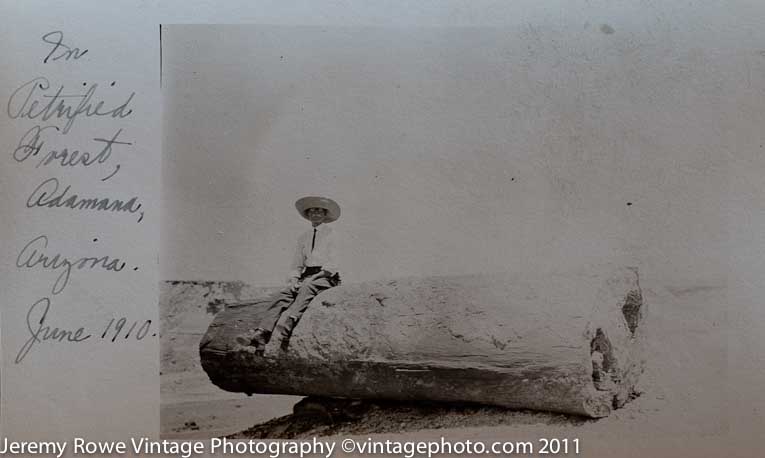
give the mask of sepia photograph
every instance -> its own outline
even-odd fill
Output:
[[[587,456],[642,456],[652,450],[692,450],[697,437],[722,437],[729,430],[725,394],[736,375],[727,373],[727,259],[728,223],[724,200],[731,176],[724,146],[732,137],[748,138],[752,125],[734,122],[739,107],[724,100],[749,98],[724,84],[725,68],[740,66],[736,53],[706,53],[704,39],[639,15],[617,23],[574,17],[497,27],[336,27],[240,25],[162,25],[163,214],[160,261],[161,437],[169,439],[286,439],[344,435],[461,440],[532,439],[553,438],[571,448],[586,445]]]

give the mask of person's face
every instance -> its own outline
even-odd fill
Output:
[[[308,219],[315,225],[323,223],[326,216],[327,211],[322,208],[309,208],[306,212]]]

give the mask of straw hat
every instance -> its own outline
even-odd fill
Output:
[[[335,221],[340,217],[341,211],[339,205],[334,200],[324,197],[312,196],[308,196],[297,200],[295,204],[296,208],[302,217],[308,219],[306,215],[306,211],[311,208],[321,208],[327,211],[324,221],[324,223],[329,223]]]

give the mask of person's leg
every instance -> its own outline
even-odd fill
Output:
[[[295,299],[298,294],[296,290],[288,287],[276,293],[272,297],[272,303],[261,317],[258,327],[268,332],[272,332],[283,312],[288,309]]]
[[[272,295],[269,299],[270,304],[266,310],[262,315],[257,328],[251,329],[237,338],[237,342],[243,345],[247,345],[264,346],[270,339],[273,330],[283,312],[291,305],[297,294],[297,291],[291,288],[284,288],[284,289]]]
[[[297,323],[300,319],[314,297],[321,292],[334,286],[328,278],[324,277],[313,281],[305,281],[299,290],[297,296],[292,304],[283,313],[281,320],[279,320],[274,331],[274,335],[283,339],[288,339]]]

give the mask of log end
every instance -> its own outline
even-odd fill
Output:
[[[643,330],[643,320],[646,310],[640,285],[637,268],[623,268],[621,271],[624,284],[615,290],[613,305],[601,313],[602,320],[596,323],[597,326],[591,336],[590,349],[593,387],[600,393],[604,393],[611,399],[610,408],[614,409],[619,408],[636,396],[636,386],[646,364],[644,347],[645,334]]]

